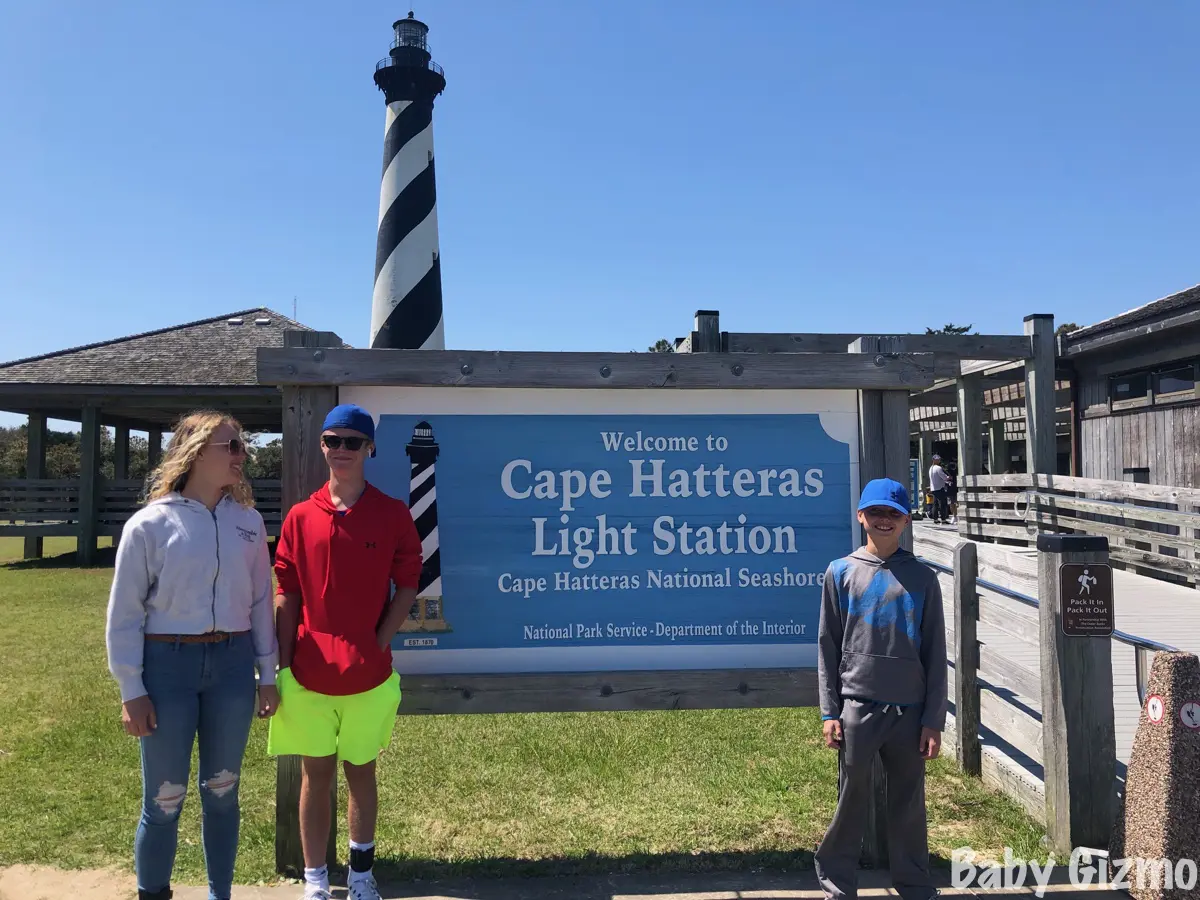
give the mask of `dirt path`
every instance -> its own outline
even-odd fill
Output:
[[[19,865],[0,869],[0,900],[109,900],[121,900],[136,896],[136,884],[133,876],[117,870],[60,870],[49,867]]]
[[[573,877],[472,879],[381,885],[382,896],[391,900],[563,900],[744,900],[752,897],[785,900],[823,900],[811,871],[790,874],[753,872],[665,875],[600,875]],[[64,870],[24,865],[0,869],[0,900],[136,900],[135,883],[133,877],[117,870]],[[993,890],[942,886],[941,896],[965,900],[1038,900],[1030,887]],[[299,900],[303,889],[294,883],[268,887],[234,886],[233,900]],[[896,895],[889,889],[887,873],[862,871],[858,896],[864,900],[895,900]],[[1065,895],[1078,898],[1081,891],[1060,877],[1052,879],[1045,896],[1049,900],[1069,900]],[[206,900],[208,891],[205,887],[187,886],[174,889],[175,900]],[[1091,889],[1086,894],[1087,900],[1131,900],[1127,892]],[[334,898],[345,900],[344,887],[334,887]]]

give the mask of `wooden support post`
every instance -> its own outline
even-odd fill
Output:
[[[1005,420],[998,418],[993,418],[989,423],[988,467],[991,475],[998,475],[1005,474],[1009,466],[1009,456],[1007,440],[1005,436]]]
[[[116,426],[114,430],[114,480],[119,481],[129,479],[130,459],[130,430],[128,426]],[[113,536],[113,547],[118,546],[123,532],[124,522],[117,522],[116,527],[116,532]]]
[[[1056,404],[1055,399],[1055,355],[1054,320],[1052,315],[1038,314],[1025,317],[1024,323],[1025,334],[1031,336],[1034,356],[1025,363],[1025,386],[1027,461],[1027,472],[1031,474],[1057,474]]]
[[[47,419],[45,415],[31,415],[28,422],[27,440],[26,479],[40,479],[45,477],[45,464],[47,440]],[[27,559],[42,558],[44,553],[43,537],[38,536],[25,536],[23,557]]]
[[[129,475],[130,431],[129,426],[116,426],[114,432],[114,479],[119,480],[127,479]]]
[[[968,517],[964,514],[966,506],[965,491],[961,490],[963,477],[969,475],[973,476],[981,474],[982,464],[982,438],[983,396],[981,376],[977,374],[968,374],[957,379],[957,403],[958,409],[957,422],[958,470],[956,483],[959,488],[959,496],[956,509],[951,512],[957,517],[958,532],[965,536],[968,532]]]
[[[698,310],[695,314],[695,328],[692,341],[691,352],[722,352],[722,337],[719,325],[719,312],[714,310]]]
[[[77,557],[80,564],[86,566],[93,565],[96,557],[100,490],[101,479],[99,469],[101,452],[100,409],[89,405],[82,410],[80,439],[79,518]]]
[[[981,474],[983,458],[982,449],[983,397],[981,376],[977,374],[968,374],[957,379],[958,423],[957,427],[959,458],[958,462],[960,479],[964,476]]]
[[[326,482],[328,473],[320,447],[321,426],[326,415],[338,402],[338,390],[335,386],[301,387],[283,387],[281,513],[285,518],[290,507],[308,496]],[[279,874],[303,875],[304,863],[300,833],[299,804],[301,785],[301,759],[297,756],[280,756],[277,761],[276,806],[276,869]],[[327,850],[327,863],[332,866],[337,863],[337,780],[335,776],[331,800],[332,815]],[[295,332],[285,332],[285,338]]]
[[[976,543],[968,540],[957,544],[954,553],[954,581],[955,685],[954,698],[955,708],[956,754],[959,763],[965,774],[981,777],[980,704],[978,673],[980,652],[977,637],[977,627],[979,604],[977,589],[978,564]]]
[[[158,466],[161,461],[162,455],[162,450],[163,430],[160,428],[153,428],[148,431],[148,471],[151,471]]]
[[[1086,592],[1096,602],[1102,600],[1106,585],[1111,595],[1111,570],[1107,570],[1109,541],[1103,536],[1040,534],[1037,539],[1039,554],[1039,616],[1044,779],[1047,829],[1052,851],[1066,855],[1079,846],[1107,848],[1114,820],[1115,736],[1111,636],[1071,636],[1064,632],[1062,611],[1066,601],[1077,597],[1085,591],[1069,571],[1063,579],[1059,568],[1066,564],[1088,564],[1088,577],[1098,578]]]

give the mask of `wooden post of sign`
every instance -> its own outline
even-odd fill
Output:
[[[80,439],[79,518],[77,556],[79,563],[84,566],[93,565],[96,559],[100,486],[101,478],[99,469],[101,452],[100,411],[98,407],[88,406],[82,409]]]
[[[328,472],[320,447],[321,426],[328,411],[338,404],[337,386],[283,386],[281,514],[285,518],[290,507],[306,498],[328,480]],[[301,786],[301,759],[297,756],[279,756],[277,762],[276,808],[276,869],[279,874],[303,874],[304,862],[300,832],[299,805]],[[340,341],[332,333],[289,331],[285,333],[285,346],[314,347],[313,353],[319,353],[322,346],[340,346]],[[337,834],[338,828],[337,775],[332,786],[330,827],[326,862],[332,867],[337,863]]]
[[[1039,614],[1044,776],[1047,832],[1054,852],[1069,854],[1075,846],[1107,847],[1114,819],[1115,738],[1111,636],[1113,607],[1111,570],[1108,566],[1108,540],[1104,536],[1039,534],[1036,544],[1039,551]],[[1085,598],[1094,606],[1083,620],[1072,609],[1071,601]],[[1080,564],[1077,570],[1062,571],[1062,566]]]
[[[47,440],[47,419],[45,415],[30,414],[28,422],[27,442],[26,478],[31,480],[44,478]],[[24,541],[23,555],[25,559],[42,558],[44,553],[43,537],[37,536],[25,536]]]
[[[1037,314],[1025,317],[1024,334],[1031,336],[1033,355],[1025,364],[1025,391],[1027,458],[1027,472],[1031,474],[1057,474],[1056,410],[1055,391],[1056,348],[1053,315]]]
[[[911,463],[909,433],[909,393],[905,390],[882,391],[881,409],[883,420],[884,461],[884,474],[905,486],[909,484]],[[907,528],[901,537],[900,547],[911,552],[913,548],[913,529]],[[910,507],[914,500],[910,497]]]
[[[886,458],[884,440],[884,391],[861,391],[859,395],[860,439],[860,479],[864,484],[874,478],[882,477],[886,471]],[[888,863],[886,772],[878,754],[872,763],[872,801],[868,808],[862,850],[864,861],[873,868],[881,868]],[[865,535],[859,526],[859,540],[864,541]]]
[[[976,544],[968,539],[959,543],[954,550],[954,622],[955,654],[954,663],[955,683],[954,700],[957,761],[966,774],[981,777],[980,706],[980,694],[978,676],[980,651],[977,639],[977,625],[979,606],[977,587],[978,566]]]

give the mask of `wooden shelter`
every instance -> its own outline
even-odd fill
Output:
[[[1054,335],[1054,466],[1035,469],[1045,474],[1200,489],[1200,289],[1198,285],[1094,324]],[[933,451],[958,462],[961,475],[1032,474],[1026,451],[1025,361],[964,361],[960,378],[945,377],[911,395],[910,432],[922,472],[927,472]],[[975,376],[982,391],[982,407],[967,416],[970,425],[963,431],[959,388],[962,376]],[[985,449],[978,465],[964,466],[960,445],[964,433],[981,438]]]
[[[128,479],[130,431],[147,433],[151,466],[161,454],[162,436],[180,416],[203,406],[231,412],[247,430],[282,431],[283,404],[280,390],[257,382],[257,349],[285,346],[285,332],[292,332],[299,343],[318,333],[324,342],[346,347],[336,335],[318,332],[268,308],[259,307],[0,364],[0,410],[29,416],[28,454],[25,479],[0,481],[0,532],[25,536],[25,557],[41,557],[44,536],[77,536],[81,563],[94,561],[99,535],[116,536],[135,508],[142,483]],[[79,478],[45,479],[47,419],[75,421],[82,425]],[[280,523],[278,481],[255,483],[255,492],[270,533],[276,534]],[[101,428],[114,428],[114,479],[106,480],[100,474]]]
[[[1200,488],[1200,284],[1114,317],[1062,335],[1059,340],[1059,363],[1068,367],[1075,390],[1076,431],[1081,477],[1191,488]]]

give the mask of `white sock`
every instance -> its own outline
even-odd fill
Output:
[[[329,878],[327,865],[324,865],[319,868],[305,868],[304,873],[304,877],[306,884],[323,888],[329,891]]]

